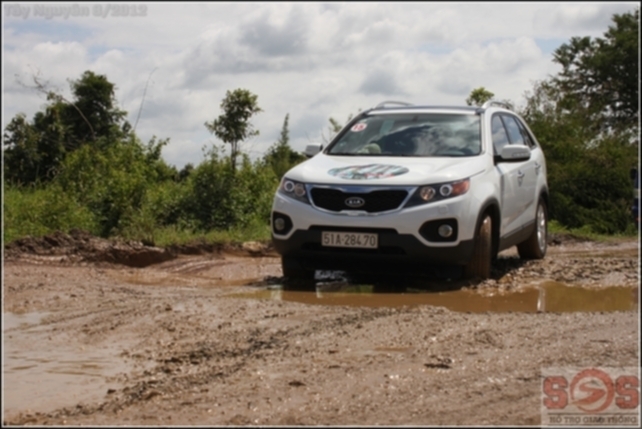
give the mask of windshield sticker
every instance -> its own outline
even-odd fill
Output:
[[[375,164],[370,164],[366,165],[352,166],[332,169],[328,171],[330,175],[345,179],[360,180],[380,179],[393,177],[408,173],[408,169],[404,167],[395,165]]]
[[[366,123],[358,123],[354,125],[353,125],[351,129],[352,132],[358,132],[362,131],[367,128],[365,127],[367,126]]]

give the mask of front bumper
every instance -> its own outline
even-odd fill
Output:
[[[325,247],[321,245],[321,231],[333,231],[342,230],[335,227],[314,226],[311,230],[296,230],[288,239],[281,239],[274,235],[272,240],[276,251],[281,255],[296,258],[303,267],[310,269],[360,269],[370,271],[385,271],[391,267],[408,266],[418,267],[440,265],[444,264],[463,265],[470,260],[473,250],[473,240],[459,241],[456,245],[449,247],[434,247],[426,246],[413,235],[405,234],[400,234],[393,230],[385,230],[369,228],[349,228],[355,232],[377,232],[379,245],[377,249],[357,249],[333,247]]]
[[[417,266],[452,265],[465,265],[471,260],[473,249],[474,221],[460,218],[460,213],[476,213],[477,209],[471,209],[469,198],[457,197],[447,201],[405,209],[392,213],[371,216],[351,215],[330,213],[318,210],[311,206],[277,194],[273,206],[273,211],[287,216],[290,220],[283,234],[279,234],[273,229],[273,241],[276,251],[284,256],[297,259],[306,269],[357,269],[364,268],[370,271],[385,270],[392,266],[412,265]],[[378,249],[357,249],[321,246],[321,235],[324,231],[374,232],[378,234]],[[431,242],[421,235],[420,230],[425,223],[442,219],[451,219],[458,225],[457,238],[451,241]]]

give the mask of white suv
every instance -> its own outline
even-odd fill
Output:
[[[315,269],[336,269],[374,272],[408,265],[421,266],[461,266],[464,277],[485,279],[491,275],[491,262],[500,251],[516,245],[521,258],[543,258],[547,249],[548,195],[545,158],[539,144],[523,120],[502,103],[491,101],[480,107],[447,107],[417,106],[396,102],[385,102],[360,114],[346,125],[326,148],[310,146],[305,150],[311,158],[286,173],[275,196],[271,218],[272,235],[275,248],[281,255],[284,276],[291,280],[313,280]]]

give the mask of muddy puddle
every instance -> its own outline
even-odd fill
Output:
[[[278,287],[257,292],[229,295],[229,297],[253,299],[266,299],[297,302],[313,305],[362,307],[394,307],[427,305],[443,307],[456,312],[482,313],[487,312],[497,313],[518,312],[534,313],[539,312],[593,312],[638,311],[638,288],[616,286],[594,289],[567,285],[556,282],[544,282],[536,286],[528,287],[518,291],[485,294],[475,291],[463,289],[437,292],[421,291],[406,293],[373,293],[374,287],[369,285],[345,285],[338,288],[334,286],[332,291],[324,291],[324,287],[318,287],[316,292],[304,292],[284,291]]]
[[[103,400],[108,391],[122,387],[118,380],[119,376],[131,371],[130,366],[119,356],[120,350],[103,346],[75,345],[50,347],[51,343],[41,323],[48,313],[31,313],[17,314],[4,312],[3,317],[3,379],[4,389],[3,402],[5,414],[24,412],[28,413],[36,407],[40,412],[44,409],[52,410],[63,407]]]

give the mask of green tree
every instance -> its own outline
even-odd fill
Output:
[[[555,62],[561,62],[563,69],[558,75],[536,83],[532,92],[526,95],[526,105],[520,113],[526,119],[546,154],[548,179],[550,194],[550,216],[567,227],[576,228],[587,227],[598,233],[612,233],[625,231],[630,220],[629,208],[631,197],[631,185],[628,177],[630,166],[638,164],[637,135],[637,107],[625,108],[626,104],[618,92],[611,90],[621,84],[615,82],[618,78],[600,70],[601,56],[606,52],[612,63],[608,66],[615,70],[620,70],[629,66],[630,55],[614,55],[607,42],[608,34],[617,33],[621,39],[632,40],[623,35],[620,30],[630,35],[634,32],[629,24],[631,16],[614,15],[615,27],[611,27],[602,41],[593,41],[588,38],[573,38],[569,44],[564,44],[556,51]]]
[[[123,130],[129,129],[129,124],[122,123],[127,113],[117,108],[115,97],[115,85],[107,80],[106,75],[98,75],[91,71],[85,71],[80,79],[70,83],[75,102],[65,104],[66,123],[71,127],[70,142],[71,149],[79,147],[86,142],[96,140],[102,137],[110,141],[123,136]]]
[[[565,97],[568,107],[581,105],[595,129],[602,132],[626,128],[636,134],[639,115],[639,7],[635,11],[613,16],[614,25],[609,27],[603,38],[574,37],[567,43],[559,47],[554,53],[554,61],[562,66],[562,70],[554,79],[555,84],[559,86]]]
[[[24,114],[20,113],[13,118],[4,130],[3,139],[3,144],[5,145],[4,156],[4,169],[5,179],[10,183],[22,184],[35,182],[39,178],[46,175],[45,171],[41,171],[41,167],[47,170],[47,164],[51,164],[51,162],[42,162],[43,155],[40,149],[40,137],[34,126],[28,122]],[[58,141],[57,138],[54,143]]]
[[[271,167],[276,177],[280,180],[289,169],[307,158],[303,155],[294,151],[289,144],[289,114],[286,114],[281,131],[279,139],[270,148],[264,157],[264,162]]]
[[[494,93],[487,90],[483,87],[480,87],[472,90],[469,96],[466,100],[467,106],[482,106],[485,102],[490,100],[494,97]]]
[[[51,180],[57,173],[66,156],[86,144],[90,144],[104,148],[119,139],[125,138],[129,131],[129,125],[124,119],[126,112],[119,110],[116,106],[114,91],[115,86],[104,77],[87,70],[79,79],[70,82],[73,97],[71,101],[54,91],[49,90],[38,78],[34,77],[35,89],[46,94],[48,103],[44,110],[36,113],[32,121],[28,122],[24,114],[19,114],[14,117],[4,130],[3,139],[5,162],[5,178],[9,183],[26,184]]]
[[[187,163],[178,173],[178,181],[185,181],[191,174],[194,170],[194,165],[191,163]]]
[[[257,103],[258,96],[245,89],[237,89],[231,92],[228,90],[220,106],[224,112],[211,122],[205,122],[206,128],[218,138],[231,146],[230,156],[232,172],[236,171],[236,160],[239,153],[239,144],[248,138],[259,134],[259,131],[254,129],[250,121],[251,118],[262,110]]]
[[[532,94],[528,96],[526,106],[521,113],[536,136],[546,155],[547,163],[547,174],[550,196],[549,215],[568,228],[588,227],[595,232],[604,233],[625,232],[628,223],[631,186],[628,177],[631,160],[637,158],[637,150],[623,134],[600,135],[589,125],[586,112],[581,106],[569,106],[570,99],[564,99],[564,103],[559,102],[565,97],[556,86],[549,81],[537,83]]]

